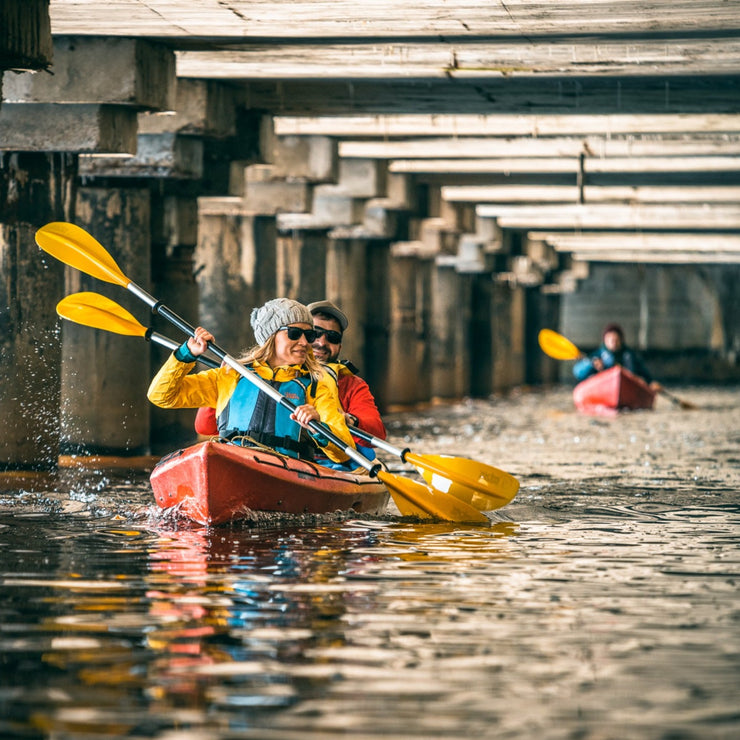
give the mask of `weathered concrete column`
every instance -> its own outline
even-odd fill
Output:
[[[456,269],[456,258],[445,255],[436,257],[432,278],[432,308],[430,338],[430,386],[432,399],[459,399],[470,393],[471,339],[470,335],[471,315],[471,276],[459,273]],[[472,361],[477,362],[474,355]]]
[[[304,303],[309,303],[326,294],[326,258],[328,243],[327,228],[280,231],[277,241],[277,295],[293,298]]]
[[[249,320],[252,308],[276,296],[276,233],[274,216],[257,215],[246,211],[242,198],[227,198],[209,197],[198,199],[198,242],[194,257],[199,299],[200,323],[208,328],[216,337],[218,344],[235,356],[255,342]]]
[[[365,276],[368,301],[365,316],[365,350],[362,370],[364,378],[371,388],[380,412],[387,412],[390,394],[389,385],[388,362],[390,338],[391,310],[389,279],[392,264],[390,242],[383,240],[373,240],[367,244],[366,262],[367,268]]]
[[[538,384],[542,383],[549,384],[558,382],[562,363],[547,356],[539,346],[538,336],[540,328],[549,328],[557,331],[559,326],[560,306],[560,294],[550,286],[543,287],[528,291],[527,314],[526,359],[527,364],[526,377],[527,383]]]
[[[145,397],[151,374],[149,347],[134,339],[65,322],[63,329],[62,405],[62,452],[69,454],[146,454],[149,450],[149,403]],[[98,240],[111,254],[125,275],[146,290],[151,290],[150,271],[150,202],[147,188],[81,188],[78,194],[75,221]],[[70,268],[66,276],[66,292],[95,291],[108,296],[128,309],[146,325],[148,320],[146,305],[118,287],[102,282]]]
[[[366,345],[365,338],[366,317],[368,310],[374,311],[382,297],[375,295],[369,301],[368,290],[367,241],[360,239],[337,239],[331,238],[328,243],[326,263],[326,298],[332,301],[346,313],[349,319],[349,326],[342,343],[342,355],[353,361],[364,375],[364,362]]]
[[[0,430],[0,469],[54,470],[57,464],[60,429],[59,417],[61,345],[58,319],[55,312],[56,304],[63,294],[64,264],[38,249],[34,240],[36,230],[49,221],[68,220],[71,211],[76,173],[76,156],[61,154],[0,152],[0,365],[4,370],[0,391],[0,416],[4,421]]]
[[[522,384],[525,379],[525,290],[506,281],[494,282],[491,309],[492,323],[491,321],[493,354],[492,377],[492,391],[501,392]]]
[[[470,291],[470,303],[471,309],[470,332],[471,342],[474,346],[474,354],[471,360],[470,369],[470,392],[473,397],[488,397],[493,391],[493,376],[492,372],[493,358],[493,337],[491,308],[493,304],[494,283],[489,272],[477,272],[471,274]],[[470,348],[471,356],[473,353],[473,347]]]
[[[193,255],[197,238],[197,199],[193,197],[160,194],[158,187],[151,191],[152,294],[188,322],[198,322],[198,292],[195,280]],[[150,404],[150,435],[152,451],[156,453],[170,451],[179,444],[187,444],[196,438],[193,425],[195,412],[189,409],[162,409]],[[185,334],[161,317],[150,313],[147,318],[141,314],[142,323],[179,343],[187,338]],[[170,352],[152,341],[150,348],[152,375],[163,363]]]
[[[431,305],[431,275],[432,255],[421,242],[399,242],[391,245],[390,296],[390,336],[388,366],[389,406],[403,408],[430,400],[429,332]]]

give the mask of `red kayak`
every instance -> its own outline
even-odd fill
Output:
[[[591,415],[614,416],[622,410],[652,409],[656,393],[640,378],[621,366],[616,366],[591,376],[576,385],[573,391],[573,397],[576,407],[580,412]]]
[[[246,517],[253,511],[297,514],[312,513],[327,513],[339,510],[378,514],[384,511],[389,499],[389,492],[377,478],[334,470],[306,461],[290,458],[266,449],[243,447],[222,442],[206,441],[177,451],[163,458],[153,469],[150,480],[157,504],[164,509],[178,507],[179,512],[196,522],[207,525],[214,525]]]

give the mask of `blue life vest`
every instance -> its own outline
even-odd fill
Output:
[[[291,411],[279,404],[246,378],[240,378],[226,406],[218,417],[218,427],[220,436],[227,439],[243,436],[248,437],[281,453],[294,458],[313,459],[315,447],[312,441],[302,436],[303,428],[296,422],[290,418]],[[297,406],[307,403],[307,390],[313,381],[309,375],[282,382],[276,381],[267,381],[285,397]],[[244,444],[249,444],[249,440],[244,440]]]

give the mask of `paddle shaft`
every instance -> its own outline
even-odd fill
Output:
[[[147,329],[144,338],[173,351],[177,350],[180,345],[175,341],[155,332],[151,329]],[[218,368],[221,365],[216,361],[208,357],[201,355],[196,359],[201,363],[212,369]]]
[[[276,389],[254,372],[249,370],[212,341],[207,346],[223,362],[255,385],[280,405],[292,412],[298,407]],[[130,280],[125,287],[131,292],[150,306],[153,312],[158,314],[167,320],[189,336],[193,337],[195,333],[195,328],[166,306]],[[308,424],[309,428],[316,433],[325,437],[345,453],[349,458],[368,471],[371,476],[377,476],[382,467],[378,464],[374,464],[351,447],[326,427],[315,420],[311,420]]]

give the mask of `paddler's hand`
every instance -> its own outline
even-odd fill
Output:
[[[308,427],[308,424],[312,421],[320,421],[320,416],[316,408],[309,404],[304,404],[297,407],[289,417],[304,427]]]
[[[187,345],[188,349],[193,356],[197,357],[205,353],[208,347],[208,343],[214,341],[213,335],[205,329],[201,327],[197,327],[194,332],[194,336],[187,340]]]

